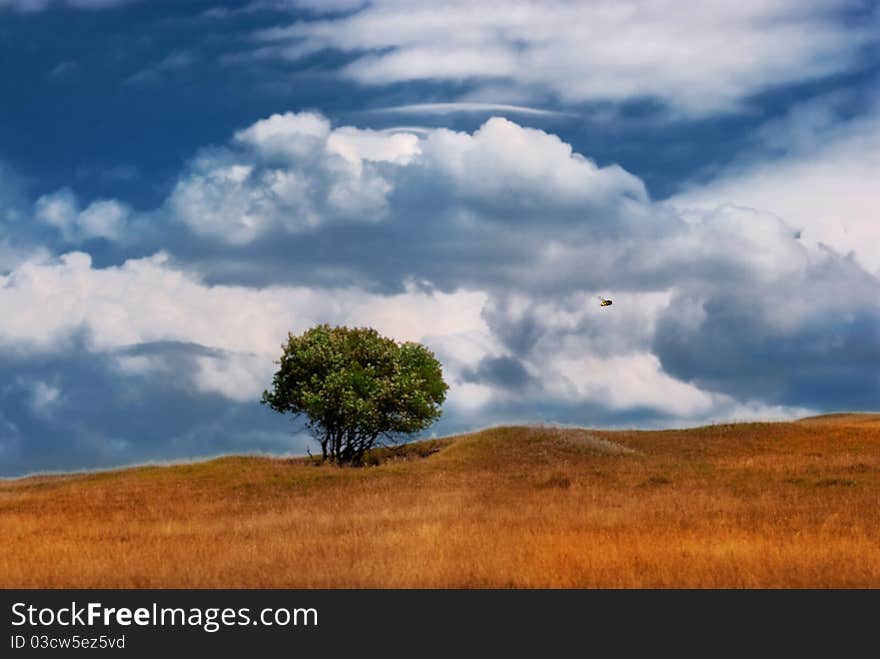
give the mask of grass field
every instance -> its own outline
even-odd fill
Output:
[[[83,475],[40,477],[0,482],[0,587],[880,587],[880,415],[835,415],[788,423],[717,425],[698,429],[649,432],[507,427],[409,446],[379,455],[380,465],[359,469],[316,466],[304,460],[234,457],[172,467],[147,467]]]

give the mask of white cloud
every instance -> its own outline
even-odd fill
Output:
[[[880,275],[880,217],[877,212],[877,174],[880,170],[880,110],[858,120],[815,125],[816,115],[811,113],[810,125],[800,121],[790,126],[786,143],[793,145],[792,150],[780,157],[753,163],[732,166],[709,183],[696,186],[669,200],[680,211],[695,207],[701,215],[711,208],[731,203],[747,206],[777,215],[794,229],[802,231],[802,241],[812,245],[825,244],[842,253],[852,252],[859,263]],[[776,123],[775,132],[785,128]]]
[[[270,116],[237,133],[229,148],[203,150],[178,181],[166,205],[170,213],[198,233],[231,244],[247,244],[279,229],[292,233],[314,231],[328,224],[363,224],[388,220],[390,200],[395,191],[410,192],[414,177],[434,195],[438,206],[472,206],[484,213],[511,216],[540,212],[548,214],[578,212],[628,200],[643,201],[648,197],[642,181],[615,165],[600,168],[554,135],[518,125],[503,118],[493,117],[472,134],[439,129],[418,133],[375,131],[346,126],[333,129],[325,118],[312,113],[288,114]]]
[[[388,162],[401,165],[408,165],[421,151],[418,137],[414,134],[409,134],[401,132],[389,134],[385,132],[381,132],[350,127],[341,127],[328,136],[326,147],[329,152],[338,154],[350,162],[356,164],[362,161],[381,162]]]
[[[482,292],[428,293],[413,290],[394,296],[371,295],[355,289],[326,291],[292,287],[275,287],[263,290],[224,286],[207,286],[193,276],[171,267],[164,256],[129,261],[119,268],[94,269],[87,255],[71,253],[56,262],[28,263],[0,281],[0,304],[12,314],[0,330],[0,346],[49,353],[65,349],[68,339],[85,329],[90,351],[109,353],[135,345],[172,341],[203,345],[216,352],[195,357],[193,381],[201,392],[218,394],[236,401],[255,400],[271,378],[279,347],[287,331],[299,332],[320,321],[372,326],[397,339],[424,341],[441,355],[452,385],[448,408],[465,417],[477,415],[494,401],[512,400],[510,395],[490,384],[461,381],[459,374],[485,357],[504,352],[484,317],[488,296]],[[531,373],[542,386],[542,400],[572,404],[596,403],[612,410],[651,406],[680,418],[706,418],[737,405],[730,397],[707,392],[664,373],[655,355],[638,350],[649,342],[653,318],[668,304],[668,296],[653,294],[641,302],[618,300],[624,320],[592,314],[583,294],[556,307],[549,304],[532,309],[544,324],[542,339],[524,354]],[[129,375],[146,374],[164,366],[144,356],[122,353],[115,359],[121,371]],[[48,405],[58,397],[44,387],[40,399]],[[534,302],[524,299],[518,304],[520,315]],[[622,336],[635,330],[636,335],[621,344]],[[601,346],[608,343],[611,354]]]
[[[695,385],[680,381],[665,373],[656,355],[650,353],[658,316],[670,306],[670,292],[641,293],[627,292],[616,299],[615,305],[608,312],[599,310],[597,297],[586,292],[540,300],[526,295],[513,295],[501,301],[494,300],[485,312],[491,328],[520,358],[533,379],[540,384],[540,389],[527,391],[526,396],[536,396],[556,404],[597,404],[611,411],[645,407],[663,410],[664,414],[679,418],[702,418],[734,403],[729,397],[704,391]],[[516,334],[529,327],[532,334]],[[471,364],[477,363],[471,355]]]
[[[452,389],[448,408],[464,415],[473,415],[493,401],[512,401],[511,395],[491,384],[461,380],[462,372],[486,357],[503,354],[506,350],[493,333],[484,313],[490,297],[483,291],[425,292],[412,287],[398,295],[384,296],[353,289],[322,290],[299,287],[274,287],[258,290],[235,286],[208,286],[193,275],[172,266],[164,255],[128,261],[123,266],[97,269],[85,253],[70,253],[58,260],[25,263],[0,281],[0,306],[10,314],[0,328],[0,347],[39,354],[66,350],[75,336],[85,336],[88,351],[113,355],[121,374],[142,375],[160,371],[168,365],[148,355],[125,352],[133,346],[175,342],[206,347],[207,351],[194,357],[193,383],[201,392],[218,394],[236,401],[254,401],[268,384],[286,332],[298,333],[319,322],[373,327],[395,339],[425,342],[442,358]],[[542,386],[544,400],[601,404],[615,410],[649,405],[683,417],[708,414],[717,402],[728,404],[728,398],[706,393],[663,372],[656,357],[637,348],[647,344],[652,319],[669,300],[666,295],[647,295],[644,305],[622,303],[624,320],[598,317],[583,294],[556,307],[549,303],[534,309],[544,324],[544,337],[524,355],[530,372]],[[45,408],[58,394],[46,386],[35,392]],[[626,326],[641,317],[628,346],[614,335],[630,332]],[[616,354],[605,354],[600,347],[606,340],[617,346]],[[525,299],[518,303],[523,311],[534,301]]]
[[[330,133],[330,123],[324,116],[306,112],[297,114],[289,113],[276,114],[255,123],[251,126],[236,133],[235,140],[252,147],[262,155],[292,158],[305,157],[321,147]]]
[[[550,393],[563,400],[577,401],[586,400],[597,402],[612,409],[624,409],[641,406],[651,407],[677,417],[700,417],[710,413],[717,404],[715,397],[693,385],[681,382],[665,373],[657,357],[649,353],[632,353],[603,358],[575,353],[556,353],[547,365],[548,369],[559,377],[546,379]]]
[[[498,392],[491,386],[465,382],[456,384],[448,391],[446,405],[464,418],[470,417],[479,419],[485,412],[485,408],[498,396]]]
[[[224,150],[207,150],[190,163],[189,170],[177,183],[167,203],[170,212],[196,232],[232,244],[248,243],[278,228],[293,233],[311,230],[324,223],[344,222],[367,223],[381,220],[385,215],[391,186],[376,168],[375,163],[384,159],[405,160],[414,143],[408,136],[339,129],[331,133],[326,119],[310,113],[274,115],[237,133],[231,148]]]
[[[125,206],[114,200],[99,200],[92,203],[81,212],[76,219],[76,223],[81,234],[88,237],[103,237],[118,240],[122,235],[124,229],[125,221],[129,214],[129,210]]]
[[[575,116],[568,113],[537,108],[508,104],[469,102],[445,102],[441,103],[425,103],[409,104],[377,108],[365,112],[365,114],[437,114],[444,115],[460,113],[506,115],[521,115],[545,117],[562,117]]]
[[[4,308],[4,321],[0,326],[0,347],[35,353],[52,353],[68,349],[71,340],[85,332],[88,349],[102,354],[137,345],[164,342],[179,342],[199,345],[222,352],[197,357],[196,383],[204,390],[251,401],[268,383],[287,331],[298,333],[320,322],[372,327],[399,340],[431,341],[431,337],[453,338],[454,334],[485,331],[485,323],[480,314],[486,298],[479,292],[431,293],[411,289],[398,295],[382,296],[355,289],[324,290],[295,287],[274,287],[261,290],[232,286],[207,286],[194,276],[171,266],[165,254],[127,261],[123,266],[95,269],[88,254],[72,252],[56,260],[27,262],[0,279],[0,308]],[[131,375],[152,371],[158,364],[148,356],[121,353],[117,360],[120,370]]]
[[[641,0],[584,2],[509,0],[490,4],[451,0],[418,5],[402,0],[377,0],[356,13],[326,20],[299,21],[287,27],[264,30],[256,36],[283,57],[296,59],[327,48],[353,53],[355,58],[342,72],[362,84],[379,85],[418,80],[470,82],[478,90],[459,100],[518,103],[529,97],[539,102],[549,96],[566,105],[598,100],[614,102],[652,98],[676,110],[697,115],[739,108],[752,95],[773,86],[818,78],[857,66],[861,47],[877,36],[869,16],[860,27],[848,25],[833,12],[860,6],[848,0],[768,0],[733,4],[724,0],[689,4],[686,10],[662,0]],[[480,86],[485,87],[485,97],[480,99]]]
[[[218,357],[203,356],[196,359],[197,369],[195,376],[196,385],[201,392],[218,394],[234,401],[245,402],[252,402],[258,398],[260,392],[269,387],[275,367],[268,360],[251,355],[234,353]]]
[[[119,240],[123,238],[127,221],[131,213],[127,206],[116,200],[95,200],[81,211],[75,194],[69,189],[63,188],[53,193],[41,196],[34,204],[34,212],[37,220],[58,230],[66,242],[76,243],[95,238],[105,238],[111,240]]]
[[[773,214],[730,204],[699,212],[677,213],[672,205],[652,203],[641,181],[617,166],[600,167],[554,135],[493,117],[472,133],[435,129],[417,134],[332,126],[320,114],[278,114],[239,131],[228,146],[203,150],[184,170],[162,210],[208,240],[200,243],[266,268],[263,256],[281,248],[287,268],[304,259],[306,278],[313,266],[341,272],[345,283],[271,286],[212,285],[162,254],[99,270],[85,253],[21,263],[0,280],[0,307],[11,312],[0,328],[0,344],[20,352],[54,352],[83,340],[88,351],[111,355],[120,373],[133,377],[166,372],[173,360],[160,346],[178,343],[197,390],[240,401],[254,400],[270,379],[283,337],[321,322],[372,326],[396,339],[422,341],[437,351],[452,385],[449,408],[467,419],[509,418],[514,409],[525,418],[552,410],[602,409],[623,419],[629,410],[655,410],[658,418],[701,420],[765,411],[784,414],[811,406],[818,391],[832,392],[874,376],[878,281],[852,261],[799,238],[792,226]],[[64,190],[37,201],[37,217],[73,237],[110,233],[112,202],[94,202],[82,211],[72,193]],[[333,251],[314,260],[307,239],[329,229]],[[600,310],[596,295],[615,298],[612,308]],[[408,278],[402,293],[384,293]]]
[[[503,118],[493,116],[471,135],[439,128],[428,135],[423,145],[424,161],[428,169],[452,180],[455,187],[452,192],[467,202],[483,204],[488,207],[518,208],[517,212],[536,214],[545,209],[576,207],[582,211],[600,204],[627,196],[644,201],[648,195],[641,181],[616,165],[601,168],[580,154],[574,153],[571,147],[556,136],[537,129],[525,128]]]
[[[6,239],[0,239],[0,275],[6,274],[13,270],[24,262],[48,258],[49,254],[48,250],[42,247],[24,247],[10,244]]]

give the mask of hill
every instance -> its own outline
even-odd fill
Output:
[[[880,583],[880,415],[836,415],[786,423],[727,424],[685,430],[620,432],[530,427],[504,427],[377,452],[370,467],[360,469],[317,466],[304,459],[233,457],[170,467],[145,467],[82,475],[33,477],[0,483],[0,587],[874,587]]]

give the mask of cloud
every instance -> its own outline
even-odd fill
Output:
[[[0,236],[5,228],[14,226],[26,217],[27,200],[23,190],[24,186],[23,181],[19,175],[0,158]]]
[[[725,391],[734,396],[752,395],[764,401],[836,409],[876,409],[880,397],[880,386],[875,369],[880,360],[880,309],[877,304],[878,282],[852,263],[829,254],[816,259],[803,271],[750,298],[732,287],[707,287],[676,297],[670,310],[660,317],[653,347],[667,372],[709,389]],[[674,313],[673,308],[697,305],[698,313]]]
[[[25,262],[0,280],[0,302],[9,315],[0,328],[0,349],[13,350],[18,354],[43,355],[66,350],[75,343],[93,353],[118,355],[120,369],[129,374],[164,368],[153,352],[137,346],[154,345],[177,344],[205,347],[205,352],[191,352],[199,383],[208,391],[227,392],[220,379],[232,379],[239,392],[230,398],[257,397],[274,370],[272,364],[288,331],[299,332],[321,322],[370,325],[401,340],[420,340],[433,334],[452,335],[485,327],[480,313],[486,297],[478,293],[428,293],[413,289],[395,296],[380,296],[356,289],[326,291],[292,286],[257,290],[245,287],[204,285],[196,275],[173,267],[165,254],[130,260],[118,267],[95,268],[89,255],[73,251],[55,260]],[[251,377],[254,367],[259,378]],[[217,361],[229,358],[224,366]]]
[[[317,112],[270,116],[236,132],[226,144],[203,149],[185,166],[164,203],[148,215],[155,228],[149,235],[125,228],[144,226],[145,218],[127,217],[119,234],[144,254],[159,236],[167,249],[108,266],[81,252],[19,261],[0,277],[0,307],[9,313],[0,324],[0,356],[23,381],[46,383],[62,392],[51,414],[116,387],[111,400],[129,413],[151,414],[172,399],[213,416],[223,404],[253,423],[255,402],[269,381],[284,337],[321,322],[371,326],[394,338],[424,342],[439,356],[452,389],[438,433],[498,422],[544,420],[593,425],[680,425],[725,418],[786,417],[842,405],[877,406],[880,281],[855,258],[809,241],[779,215],[730,203],[688,211],[650,198],[642,181],[617,165],[598,165],[555,135],[494,117],[472,132],[433,129],[417,133],[376,131],[332,124]],[[154,431],[101,419],[94,407],[81,411],[77,450],[101,464],[128,455],[153,456],[142,440],[178,456]],[[38,199],[34,216],[74,241],[96,234],[113,200],[93,201],[83,209],[69,189]],[[50,419],[34,415],[32,390],[9,392],[2,422],[20,428],[7,443],[21,454],[28,431],[50,433]],[[216,431],[234,447],[246,446],[245,434],[225,434],[189,409],[176,409],[177,428],[162,427],[185,446],[220,450],[208,437]],[[95,360],[80,385],[68,369],[83,368],[73,355]],[[282,446],[278,428],[254,424],[273,437],[260,446]],[[598,294],[615,299],[611,308],[598,307]]]
[[[0,0],[0,9],[7,7],[17,11],[28,12],[35,12],[62,6],[74,9],[93,10],[113,9],[137,2],[142,0]]]
[[[35,360],[0,351],[0,363],[6,383],[0,386],[0,476],[12,476],[42,470],[65,470],[120,466],[137,462],[188,459],[228,453],[305,453],[307,439],[289,419],[270,414],[254,401],[244,404],[174,384],[181,378],[184,383],[189,363],[179,349],[175,356],[183,360],[182,367],[171,372],[169,379],[157,378],[154,373],[121,375],[112,356],[74,349],[51,354]]]
[[[468,383],[472,382],[483,383],[504,389],[522,390],[532,383],[532,377],[521,361],[511,356],[503,356],[493,357],[484,357],[474,368],[466,368],[461,376],[463,382]]]
[[[77,63],[72,60],[67,60],[61,62],[51,69],[48,75],[53,78],[59,78],[67,76],[73,73],[79,68]]]
[[[35,411],[42,414],[49,412],[53,406],[59,402],[62,393],[59,388],[42,381],[37,381],[32,384],[32,406]]]
[[[248,243],[278,228],[290,233],[309,231],[328,223],[372,223],[382,220],[386,213],[390,187],[376,163],[406,161],[411,154],[416,141],[408,135],[388,135],[355,129],[338,130],[331,133],[326,119],[309,113],[289,114],[273,116],[237,133],[233,145],[225,149],[207,150],[190,163],[187,174],[180,178],[168,200],[169,212],[198,233],[233,244]]]
[[[845,14],[861,10],[858,2],[772,0],[758,3],[707,2],[683,10],[658,0],[629,0],[625,2],[495,2],[491,6],[456,0],[447,0],[419,6],[397,0],[378,0],[355,12],[320,20],[299,20],[288,26],[265,29],[254,37],[277,57],[297,60],[325,50],[340,51],[350,57],[341,74],[364,85],[383,85],[419,81],[462,84],[467,90],[459,100],[522,104],[522,100],[550,100],[566,106],[597,102],[618,103],[650,99],[687,116],[740,110],[750,97],[772,87],[821,78],[861,66],[859,56],[865,44],[876,43],[876,16],[866,9],[861,27],[846,21]]]
[[[300,12],[304,11],[323,15],[340,13],[360,9],[367,5],[370,0],[250,0],[250,2],[235,8],[217,7],[207,10],[202,14],[205,18],[220,19],[230,16],[260,12],[280,12],[295,11]]]
[[[258,0],[254,4],[270,7],[303,9],[316,11],[324,13],[328,13],[349,11],[362,8],[368,4],[368,0],[262,0]]]
[[[377,132],[353,127],[335,127],[314,112],[271,116],[237,132],[228,145],[203,150],[184,170],[163,208],[168,223],[185,225],[199,237],[201,254],[180,255],[190,270],[169,270],[165,261],[128,261],[120,272],[149,272],[148,278],[178,281],[191,293],[175,292],[176,299],[189,300],[186,308],[142,307],[120,312],[115,301],[100,315],[53,306],[65,319],[64,328],[83,327],[105,348],[151,341],[185,341],[229,352],[221,358],[205,354],[195,362],[199,388],[232,397],[257,390],[280,334],[327,318],[376,324],[398,335],[415,302],[452,294],[471,301],[468,312],[422,310],[431,318],[480,318],[480,323],[449,333],[465,345],[456,348],[441,331],[411,331],[416,340],[430,335],[461,386],[495,402],[520,400],[521,409],[543,409],[560,402],[588,401],[614,409],[662,409],[672,418],[708,418],[718,409],[757,403],[801,409],[834,399],[851,376],[852,355],[862,355],[866,383],[878,362],[870,347],[871,333],[847,327],[871,327],[880,288],[877,278],[846,256],[806,241],[797,229],[774,214],[729,204],[679,214],[671,204],[652,202],[640,180],[616,165],[600,167],[554,135],[493,117],[472,133],[435,129],[418,134]],[[822,366],[823,378],[804,391],[786,347],[806,340],[801,352]],[[154,318],[179,318],[179,330],[163,332],[113,320],[138,315]],[[766,361],[738,371],[731,343],[761,352]],[[231,318],[239,318],[253,305],[252,321],[243,326],[204,305],[220,294]],[[277,268],[274,286],[248,294],[250,272],[265,274]],[[749,391],[748,381],[772,369],[778,383]],[[119,271],[99,271],[104,301]],[[59,271],[57,265],[23,268],[17,278]],[[97,277],[79,254],[61,263]],[[615,307],[599,315],[595,295],[615,297]],[[840,330],[822,339],[823,317],[836,318]],[[219,339],[222,333],[253,339],[233,344]],[[114,341],[98,340],[120,328],[130,331]],[[298,310],[298,315],[268,314],[265,308]],[[64,275],[46,289],[84,278]],[[233,286],[212,286],[198,281],[227,279]],[[42,318],[49,337],[57,324]],[[700,363],[684,358],[691,346]],[[80,217],[67,209],[59,217]],[[282,281],[303,281],[293,289]]]
[[[774,213],[801,234],[803,240],[813,245],[826,244],[843,253],[851,252],[859,263],[874,273],[880,273],[880,220],[876,212],[876,174],[880,169],[880,103],[856,118],[845,120],[838,116],[833,101],[824,100],[796,108],[785,118],[765,126],[759,133],[763,142],[777,147],[780,152],[756,161],[736,162],[717,174],[711,181],[692,186],[669,201],[680,211],[695,209],[699,212],[730,202]]]
[[[49,252],[45,248],[31,247],[26,247],[10,243],[8,239],[4,238],[0,238],[0,275],[8,273],[23,263],[37,259],[43,259],[48,257]]]
[[[499,115],[521,115],[545,117],[569,117],[574,115],[569,113],[537,108],[505,104],[462,102],[446,102],[442,103],[419,103],[393,106],[371,109],[364,114],[418,114],[423,115],[436,114],[445,115],[459,113],[492,114]]]
[[[37,221],[57,229],[64,240],[70,243],[77,243],[96,238],[104,238],[110,240],[120,240],[124,237],[127,221],[131,213],[130,209],[124,204],[116,200],[98,200],[91,202],[85,209],[80,209],[76,196],[69,188],[63,188],[53,193],[41,196],[34,204],[34,215]]]
[[[415,289],[390,297],[356,289],[318,290],[292,286],[256,290],[248,287],[206,285],[195,275],[175,267],[165,255],[130,260],[118,267],[96,268],[87,254],[72,252],[60,258],[25,262],[0,279],[0,303],[5,313],[0,328],[0,362],[8,381],[22,381],[22,387],[0,390],[0,421],[11,424],[0,440],[7,450],[0,475],[36,469],[107,466],[137,460],[194,456],[246,450],[304,450],[303,437],[291,437],[292,426],[256,405],[262,390],[268,386],[287,331],[300,332],[319,322],[370,326],[397,339],[456,346],[460,335],[486,335],[481,312],[486,296],[478,292],[428,292]],[[53,451],[48,449],[63,434],[65,445]]]
[[[351,127],[330,128],[328,120],[312,113],[288,114],[267,118],[238,133],[229,147],[206,150],[191,162],[187,171],[178,181],[167,203],[170,213],[198,233],[231,244],[248,244],[277,229],[293,234],[316,231],[329,225],[368,225],[387,222],[392,204],[405,214],[429,192],[433,206],[429,215],[471,207],[486,218],[499,217],[507,221],[537,213],[582,216],[628,200],[644,200],[647,194],[641,181],[616,166],[598,167],[555,136],[541,131],[522,127],[502,118],[491,118],[473,135],[440,129],[424,134],[378,132]]]
[[[189,68],[193,65],[195,58],[193,54],[189,51],[183,50],[178,50],[169,54],[164,58],[135,73],[126,79],[126,83],[137,85],[152,84],[158,82],[165,76],[177,71]]]
[[[766,409],[755,402],[741,403],[727,395],[704,391],[663,371],[658,358],[646,351],[652,331],[643,327],[624,344],[605,352],[595,347],[630,324],[634,317],[652,318],[669,300],[663,296],[634,307],[627,320],[609,319],[610,327],[595,323],[582,295],[545,304],[535,312],[541,330],[537,339],[520,345],[497,327],[504,321],[486,314],[492,306],[488,292],[462,290],[451,294],[415,289],[390,297],[354,289],[320,290],[297,287],[250,288],[206,285],[196,276],[176,267],[164,256],[130,260],[120,267],[95,268],[86,254],[70,253],[57,260],[25,263],[0,281],[0,303],[10,315],[0,328],[0,362],[13,381],[21,381],[23,388],[0,392],[0,408],[16,429],[16,458],[4,464],[4,473],[20,473],[22,468],[109,465],[134,460],[208,455],[227,450],[290,450],[304,445],[272,417],[255,411],[259,393],[269,383],[284,336],[321,322],[371,326],[400,340],[421,340],[438,353],[452,387],[443,428],[452,430],[491,420],[510,420],[513,408],[520,418],[620,422],[639,409],[647,421],[707,418],[733,411]],[[42,448],[63,425],[71,444],[56,453]],[[251,423],[250,429],[232,422],[227,429],[220,420],[239,416]],[[804,408],[775,407],[775,415],[790,415]],[[504,309],[515,319],[522,316],[510,303]],[[157,426],[144,425],[162,409]]]
[[[46,247],[33,241],[26,235],[31,223],[31,212],[27,197],[23,192],[24,186],[23,180],[0,159],[0,275],[7,273],[22,263],[37,258],[45,258],[49,252]]]

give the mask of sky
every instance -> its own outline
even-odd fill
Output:
[[[440,435],[504,423],[553,423],[603,427],[663,428],[727,421],[786,419],[833,411],[880,409],[880,8],[870,1],[784,0],[673,2],[666,0],[527,1],[399,0],[0,0],[0,476],[190,459],[229,453],[302,454],[311,444],[298,423],[259,404],[287,335],[321,323],[372,327],[400,341],[420,341],[439,357],[450,389],[441,420],[426,433]],[[612,307],[599,308],[598,295],[614,299]]]

